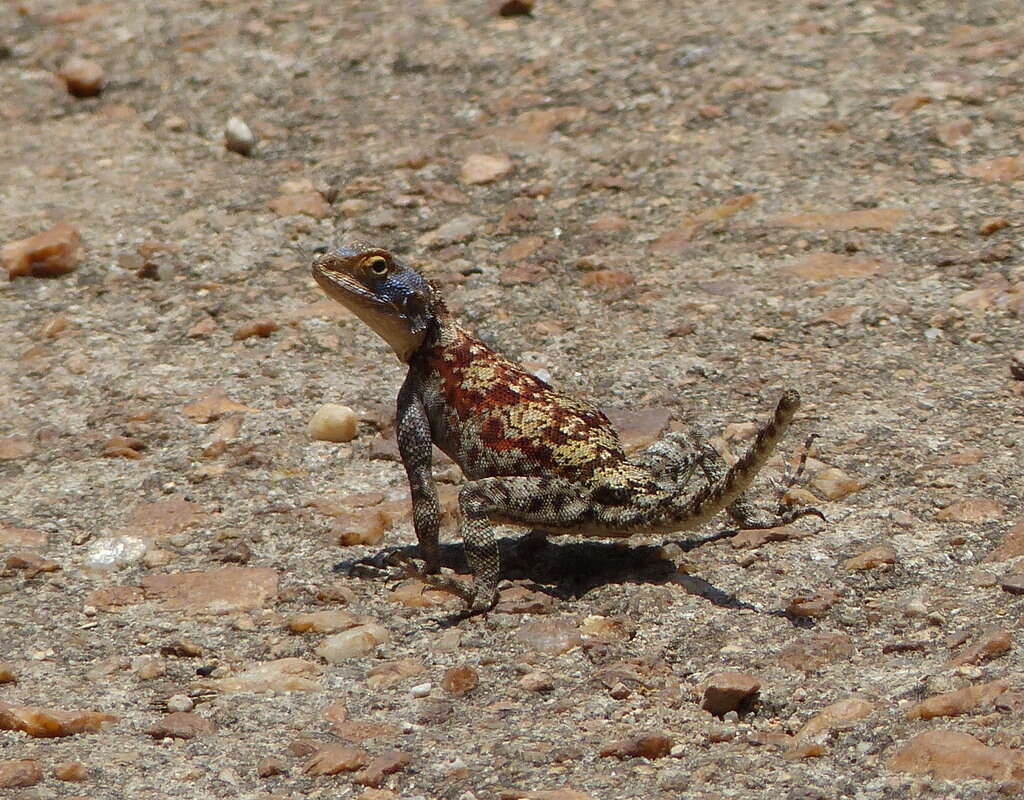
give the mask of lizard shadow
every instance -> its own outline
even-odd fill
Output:
[[[679,572],[674,563],[663,556],[663,547],[668,541],[655,544],[639,544],[633,541],[567,540],[550,539],[541,535],[529,535],[523,538],[502,540],[503,577],[510,579],[524,578],[536,584],[536,589],[563,599],[571,597],[578,599],[594,589],[609,584],[675,584],[719,607],[787,618],[796,627],[812,627],[814,621],[778,610],[768,610],[748,602],[700,577]],[[709,543],[735,535],[736,529],[727,529],[708,536],[672,542],[686,553]]]
[[[611,584],[676,584],[686,591],[722,608],[753,611],[760,614],[783,617],[796,627],[813,627],[814,621],[804,617],[797,617],[781,610],[768,610],[739,598],[734,594],[696,576],[679,572],[674,564],[662,555],[665,542],[656,544],[639,544],[634,541],[564,540],[534,532],[521,536],[497,539],[504,580],[527,581],[532,589],[562,600],[580,598],[596,588]],[[441,543],[440,549],[441,565],[463,574],[469,570],[461,543]],[[685,552],[734,535],[735,529],[726,529],[707,536],[672,542]],[[411,545],[385,549],[371,560],[380,564],[393,557],[411,559],[417,555],[417,546]],[[358,561],[344,561],[334,566],[335,571],[357,574]],[[460,621],[466,614],[453,615],[452,623]]]

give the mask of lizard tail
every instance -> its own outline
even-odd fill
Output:
[[[800,406],[800,396],[796,390],[788,390],[783,393],[770,420],[759,429],[752,444],[719,481],[704,487],[689,498],[685,504],[678,506],[670,512],[667,527],[676,530],[695,529],[707,523],[711,518],[731,504],[749,488],[759,471],[764,467],[788,428]]]

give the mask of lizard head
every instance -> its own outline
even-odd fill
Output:
[[[435,294],[429,284],[414,270],[387,250],[358,242],[353,242],[317,256],[312,263],[312,275],[326,294],[353,312],[388,343],[401,361],[407,362],[423,342],[434,314]]]

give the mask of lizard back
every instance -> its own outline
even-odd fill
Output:
[[[559,393],[542,380],[493,351],[454,322],[444,319],[436,332],[410,363],[410,379],[416,381],[430,420],[434,442],[460,466],[468,478],[544,473],[587,484],[609,472],[629,467],[618,436],[605,414],[587,402]]]

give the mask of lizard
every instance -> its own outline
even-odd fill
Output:
[[[425,583],[460,595],[469,613],[486,612],[497,602],[501,568],[494,524],[525,526],[547,534],[607,537],[659,534],[698,529],[723,509],[744,528],[772,528],[809,514],[825,517],[816,507],[779,507],[775,513],[760,512],[744,494],[777,446],[800,406],[798,391],[784,390],[770,419],[761,425],[748,448],[730,468],[710,443],[694,432],[672,432],[629,459],[607,415],[588,402],[560,392],[521,366],[497,353],[455,320],[438,287],[388,249],[356,241],[318,255],[312,260],[312,275],[326,295],[342,304],[384,339],[408,370],[397,396],[396,426],[398,449],[409,483],[415,532]],[[439,539],[440,507],[432,472],[432,447],[434,443],[459,466],[466,479],[458,495],[461,535],[473,579],[469,584],[440,573]],[[697,490],[687,491],[698,468],[705,479]],[[791,483],[803,468],[806,450]]]

